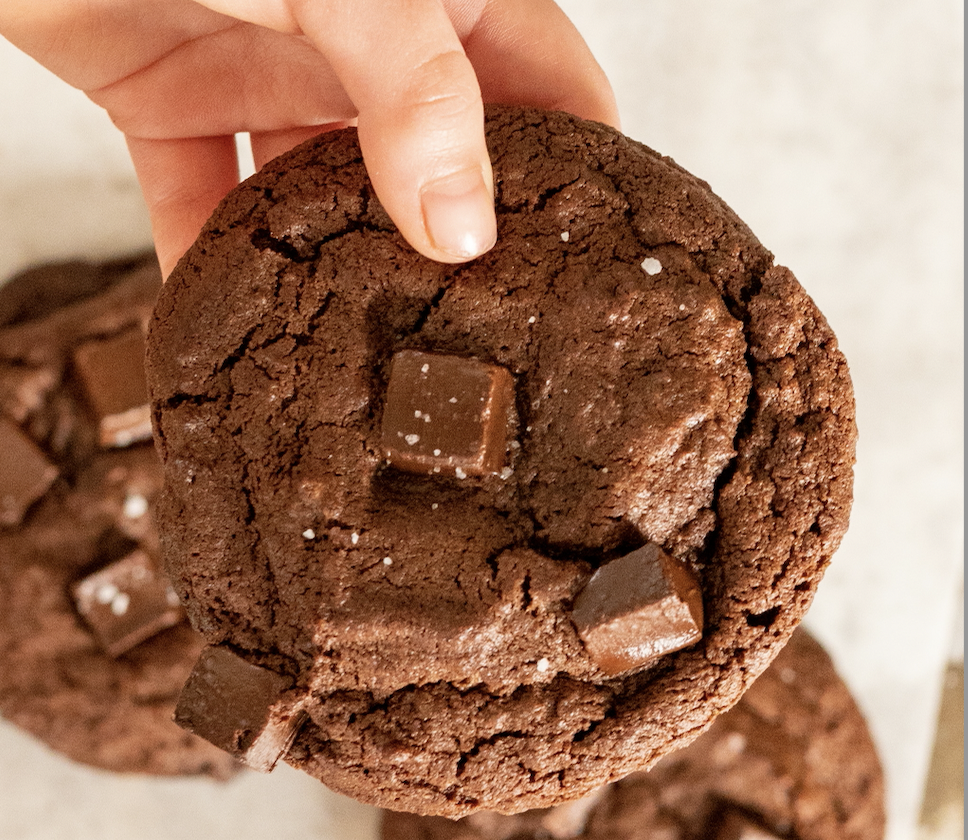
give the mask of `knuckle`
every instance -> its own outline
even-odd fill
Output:
[[[403,107],[415,108],[423,112],[432,111],[435,119],[463,117],[470,109],[480,109],[480,92],[475,75],[465,55],[460,50],[449,50],[429,57],[416,64],[401,80],[398,100]]]

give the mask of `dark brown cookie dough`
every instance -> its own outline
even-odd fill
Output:
[[[208,774],[224,779],[237,769],[233,759],[170,722],[176,698],[203,644],[181,615],[171,611],[159,625],[168,628],[138,644],[138,596],[106,578],[88,577],[130,557],[137,563],[128,572],[142,583],[152,582],[150,558],[160,554],[152,513],[162,482],[161,466],[150,439],[121,446],[100,444],[99,423],[84,386],[75,373],[78,348],[94,348],[145,327],[161,283],[153,256],[106,264],[71,263],[42,266],[14,278],[0,289],[0,432],[5,450],[0,456],[5,514],[0,529],[0,715],[76,761],[114,771],[159,774]],[[108,654],[80,613],[72,591],[87,578],[92,618],[110,632],[113,620],[128,619],[127,638],[115,637],[116,655]],[[13,447],[22,444],[40,460],[13,456]],[[119,372],[127,353],[106,366]],[[141,364],[142,349],[132,363]]]
[[[149,337],[149,378],[165,475],[162,516],[166,562],[195,627],[208,639],[286,677],[303,692],[308,719],[286,759],[339,791],[388,808],[457,816],[484,808],[512,812],[572,799],[648,765],[697,736],[772,661],[800,620],[848,523],[855,435],[850,381],[833,333],[802,288],[702,181],[612,129],[557,113],[492,109],[486,126],[495,169],[499,241],[493,251],[465,266],[440,265],[421,258],[402,240],[370,189],[353,130],[326,135],[278,159],[227,196],[162,292]],[[386,463],[381,424],[391,359],[401,351],[440,353],[500,366],[515,380],[503,468],[481,476],[406,472]],[[612,677],[587,654],[569,612],[595,567],[653,543],[697,576],[706,617],[702,640],[637,671]]]
[[[720,840],[728,818],[742,818],[764,833],[756,837],[790,840],[882,840],[885,830],[884,785],[877,753],[862,715],[822,647],[800,629],[776,659],[737,704],[692,744],[666,757],[649,772],[636,773],[577,802],[509,817],[481,812],[459,821],[385,812],[382,828],[383,840],[656,840]]]

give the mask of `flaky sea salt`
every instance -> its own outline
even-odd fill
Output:
[[[128,610],[130,603],[130,595],[120,592],[111,600],[111,612],[115,615],[124,615]]]
[[[97,602],[105,605],[113,602],[114,599],[119,595],[120,591],[117,586],[110,584],[103,584],[96,589],[95,596]]]
[[[148,507],[148,501],[142,494],[128,494],[124,499],[122,512],[125,517],[129,519],[139,519],[147,513]]]

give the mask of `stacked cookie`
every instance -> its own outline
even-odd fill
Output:
[[[237,767],[232,758],[170,722],[176,698],[202,646],[162,570],[153,510],[162,482],[161,466],[153,449],[143,363],[145,330],[161,280],[153,257],[108,264],[71,263],[47,266],[21,274],[0,288],[0,604],[0,714],[74,760],[109,770],[155,774],[206,774],[226,779]]]
[[[790,640],[846,527],[851,498],[855,432],[850,376],[831,329],[802,288],[704,182],[612,129],[557,113],[492,108],[487,117],[500,237],[493,251],[466,266],[439,265],[421,258],[402,240],[371,189],[353,130],[325,134],[276,160],[227,196],[162,291],[149,335],[148,370],[156,436],[166,473],[159,514],[166,567],[195,627],[209,642],[178,704],[178,721],[253,766],[268,769],[281,758],[362,801],[413,813],[455,817],[487,811],[514,813],[580,799],[685,747],[735,704]]]

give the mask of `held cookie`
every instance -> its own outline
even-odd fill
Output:
[[[238,768],[229,756],[171,723],[175,701],[203,644],[185,620],[184,612],[161,567],[153,514],[162,479],[161,465],[152,445],[144,373],[144,329],[161,282],[153,257],[102,265],[79,263],[48,265],[21,274],[0,289],[0,714],[74,760],[113,771],[158,774],[206,774],[225,779]]]
[[[634,774],[583,799],[548,809],[508,817],[482,812],[458,821],[385,812],[382,827],[382,840],[671,840],[883,840],[885,828],[884,783],[878,755],[862,715],[820,644],[799,629],[778,657],[736,705],[695,742],[663,759],[652,771]]]
[[[148,339],[149,382],[166,483],[160,510],[167,568],[196,628],[224,655],[225,675],[212,674],[208,655],[179,710],[184,725],[265,769],[280,756],[343,793],[401,811],[459,816],[481,809],[515,812],[575,798],[650,764],[699,735],[774,658],[799,622],[848,523],[855,435],[850,381],[833,333],[802,288],[702,181],[615,130],[558,113],[492,108],[486,125],[495,171],[499,242],[491,252],[467,265],[447,266],[421,259],[401,238],[371,191],[353,130],[324,135],[268,165],[223,201],[161,293]],[[244,711],[225,701],[244,666],[259,668],[276,688]],[[278,754],[251,756],[251,746],[278,744]]]

